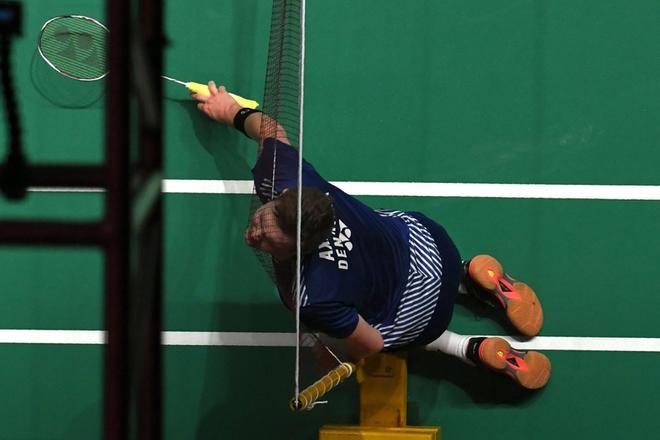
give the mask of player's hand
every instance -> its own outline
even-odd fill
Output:
[[[214,120],[231,125],[237,112],[241,109],[240,105],[229,95],[224,86],[216,87],[214,81],[210,81],[208,84],[210,95],[195,93],[191,95],[194,99],[198,101],[197,107],[201,111]]]

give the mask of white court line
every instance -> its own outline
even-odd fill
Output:
[[[510,337],[504,337],[517,348],[551,351],[597,351],[620,352],[660,352],[660,338],[593,337],[558,337],[540,336],[525,342],[520,342]],[[163,345],[170,346],[193,346],[264,347],[295,347],[296,337],[294,333],[238,332],[206,332],[184,331],[164,331],[163,336]],[[105,332],[97,330],[24,330],[0,329],[0,344],[59,344],[82,345],[99,345],[105,343]]]
[[[655,201],[660,200],[660,186],[654,185],[582,185],[560,184],[520,184],[464,183],[402,182],[371,182],[336,181],[330,182],[347,193],[358,196],[468,197],[477,198],[551,199],[616,200],[644,200]],[[162,192],[176,194],[252,194],[253,185],[252,180],[238,180],[164,179]],[[103,192],[100,188],[79,189],[60,187],[46,188],[42,186],[29,189],[33,192]]]
[[[2,329],[0,332],[0,343],[5,344],[85,344],[93,345],[105,343],[105,332],[97,330],[51,330],[11,329]]]
[[[347,193],[355,195],[387,196],[446,197],[562,199],[629,200],[660,200],[660,186],[640,185],[597,185],[521,184],[454,183],[390,182],[345,182],[332,182]],[[541,337],[537,337],[527,342],[519,342],[511,338],[507,338],[514,346],[525,349],[552,350],[649,352],[660,352],[660,338]],[[199,346],[295,347],[295,333],[183,332],[163,332],[163,345]],[[0,330],[0,343],[89,344],[102,344],[104,340],[104,331],[32,330]],[[253,183],[249,180],[199,180],[165,179],[163,183],[163,192],[181,194],[252,194]],[[74,189],[70,188],[30,188],[35,192],[103,192],[101,188]]]
[[[555,350],[560,351],[597,351],[620,352],[660,352],[660,338],[635,338],[613,337],[549,337],[545,336],[533,338],[526,342],[521,342],[511,337],[502,337],[508,340],[515,348],[551,351]]]

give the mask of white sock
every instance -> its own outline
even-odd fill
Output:
[[[469,341],[472,336],[462,335],[446,330],[440,337],[423,347],[426,351],[438,351],[458,358],[471,365],[474,363],[467,358],[466,354]]]

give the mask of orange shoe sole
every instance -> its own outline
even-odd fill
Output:
[[[523,335],[530,337],[536,336],[541,330],[543,323],[543,311],[540,301],[532,288],[526,284],[513,279],[505,273],[501,265],[494,257],[487,255],[479,255],[470,260],[468,271],[470,277],[480,286],[491,293],[502,305],[509,320]]]
[[[507,375],[523,387],[529,389],[539,389],[546,385],[549,380],[551,373],[551,365],[550,361],[544,354],[534,351],[523,351],[512,348],[508,342],[501,338],[491,337],[484,340],[479,347],[479,356],[484,365],[496,371]]]

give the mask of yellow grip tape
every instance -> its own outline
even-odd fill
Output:
[[[292,398],[289,404],[291,411],[300,411],[308,408],[316,402],[321,397],[352,375],[356,368],[354,364],[348,362],[344,362],[329,372],[327,374],[304,390],[299,393],[298,398]]]
[[[193,82],[185,83],[189,92],[206,95],[210,95],[210,92],[208,86],[203,84]],[[247,108],[256,109],[259,105],[259,103],[253,100],[250,100],[234,94],[230,93],[228,94],[243,108]]]

